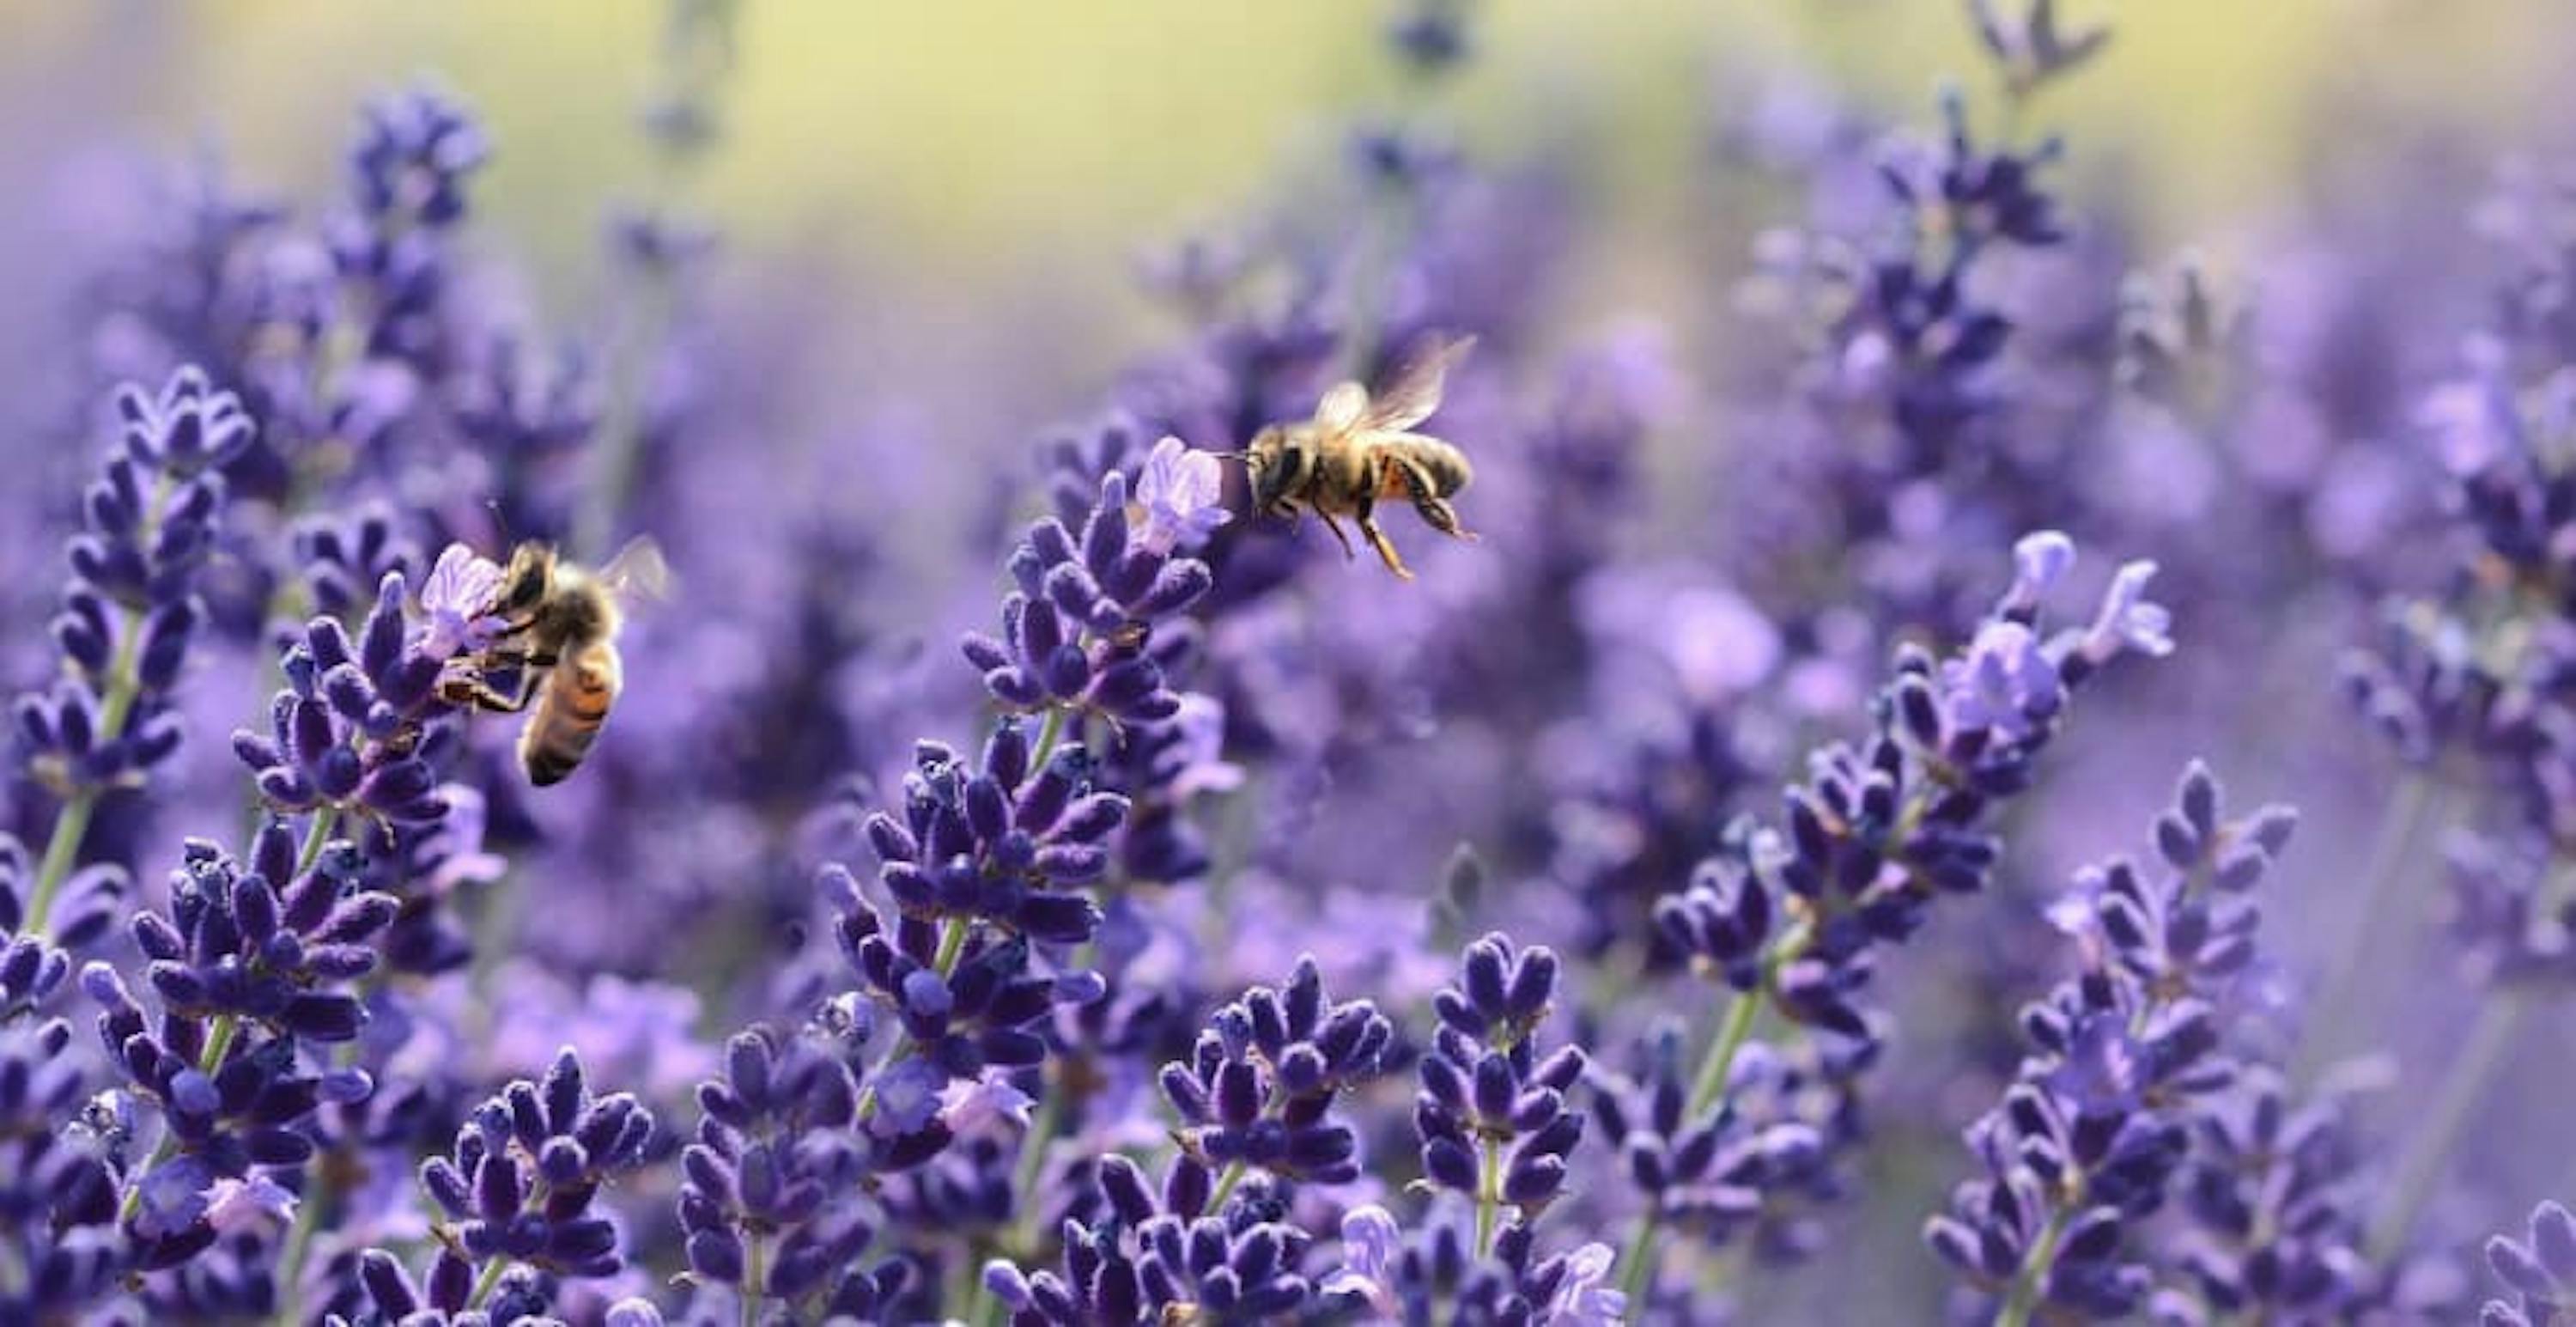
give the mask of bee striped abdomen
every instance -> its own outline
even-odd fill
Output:
[[[1472,470],[1463,453],[1447,444],[1425,438],[1414,438],[1403,444],[1385,449],[1379,482],[1380,498],[1408,501],[1427,524],[1450,537],[1471,541],[1476,537],[1465,529],[1447,498],[1463,489],[1472,478]]]
[[[1472,477],[1472,469],[1463,452],[1444,443],[1423,439],[1404,445],[1389,446],[1381,454],[1382,462],[1377,485],[1379,498],[1420,502],[1427,499],[1452,497],[1464,488]]]
[[[565,662],[549,678],[521,736],[520,754],[531,784],[544,787],[561,781],[577,768],[597,738],[614,703],[622,682],[622,664],[614,648],[602,643]]]

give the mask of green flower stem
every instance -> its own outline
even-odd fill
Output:
[[[2053,1262],[2073,1209],[2073,1204],[2059,1204],[2026,1257],[2006,1299],[1995,1319],[1995,1327],[2027,1327],[2044,1295],[2046,1271]]]
[[[1737,993],[1731,1000],[1727,1014],[1696,1075],[1686,1114],[1694,1118],[1715,1105],[1724,1092],[1731,1074],[1732,1066],[1749,1036],[1762,1004],[1762,991],[1758,988],[1754,991]]]
[[[1034,774],[1044,770],[1060,742],[1065,730],[1068,711],[1065,707],[1057,706],[1048,709],[1036,744],[1032,750],[1028,768]]]
[[[468,1309],[479,1309],[484,1306],[511,1264],[511,1260],[505,1256],[494,1259],[479,1276],[472,1289],[468,1303]]]
[[[2370,1225],[2365,1248],[2374,1264],[2383,1265],[2400,1250],[2434,1191],[2448,1161],[2497,1074],[2509,1060],[2509,1053],[2533,1002],[2528,992],[2500,989],[2485,1000],[2461,1052],[2441,1078],[2438,1095],[2394,1167],[2385,1202]]]
[[[2540,996],[2526,988],[2500,987],[2489,992],[2459,1054],[2442,1079],[2440,1094],[2395,1167],[2385,1202],[2369,1230],[2365,1248],[2374,1261],[2384,1264],[2400,1251],[2481,1101],[2510,1059],[2510,1051]],[[2576,894],[2576,862],[2561,854],[2538,891],[2536,914],[2555,917]]]
[[[315,812],[300,847],[295,867],[296,876],[302,876],[313,868],[332,834],[336,830],[341,813],[340,807],[335,804],[327,804]]]
[[[756,1327],[759,1316],[759,1305],[766,1279],[766,1242],[760,1234],[752,1233],[747,1238],[746,1270],[740,1296],[739,1321],[742,1327]]]
[[[71,874],[103,790],[87,785],[72,792],[58,811],[24,916],[25,933],[41,939],[47,935],[50,908],[59,889]],[[119,604],[117,641],[102,688],[98,741],[103,746],[123,736],[141,692],[138,670],[140,640],[146,614],[132,605]],[[162,511],[174,486],[166,472],[156,479],[138,528],[138,542],[149,548],[160,527]]]
[[[1498,1139],[1487,1137],[1482,1140],[1479,1191],[1477,1197],[1475,1254],[1481,1259],[1492,1252],[1495,1229],[1501,1205],[1502,1166]]]
[[[25,922],[27,934],[43,939],[48,933],[49,912],[56,894],[70,873],[97,807],[99,789],[85,786],[73,792],[58,810],[28,903]],[[116,727],[103,730],[107,740],[113,740],[121,728],[121,720]],[[112,676],[130,676],[131,668],[120,665]],[[118,660],[126,659],[125,648],[120,646]],[[112,689],[109,700],[117,699]],[[127,635],[135,634],[129,625]]]
[[[1225,1200],[1239,1184],[1247,1172],[1244,1162],[1238,1161],[1230,1164],[1217,1180],[1206,1205],[1206,1211],[1213,1213],[1220,1210]]]
[[[1763,1002],[1763,995],[1776,964],[1766,963],[1763,983],[1754,990],[1735,994],[1696,1074],[1686,1114],[1693,1119],[1717,1102],[1731,1076],[1732,1066],[1749,1037]],[[1660,1233],[1661,1211],[1651,1207],[1638,1217],[1637,1226],[1620,1257],[1622,1284],[1632,1306],[1641,1305],[1650,1281],[1655,1242]],[[1802,932],[1791,935],[1803,949]]]
[[[2360,982],[2382,916],[2395,908],[2399,893],[2396,883],[2405,877],[2423,835],[2442,818],[2438,783],[2429,771],[2409,771],[2394,793],[2376,834],[2348,914],[2350,919],[2334,947],[2313,1008],[2322,1011],[2323,1020],[2306,1039],[2297,1059],[2295,1079],[2308,1082],[2347,1041],[2354,1005],[2360,1001]]]

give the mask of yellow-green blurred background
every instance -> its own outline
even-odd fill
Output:
[[[1349,117],[1392,105],[1399,82],[1378,41],[1391,1],[947,0],[936,3],[743,0],[735,68],[723,91],[725,143],[685,185],[686,197],[746,251],[867,264],[842,297],[924,318],[918,336],[964,346],[1019,312],[1066,339],[1067,379],[1098,373],[1151,331],[1128,292],[1135,255],[1256,195],[1287,163],[1333,150]],[[650,0],[505,0],[60,4],[21,0],[7,6],[8,165],[77,135],[167,156],[215,150],[238,178],[307,198],[328,191],[358,101],[389,83],[434,75],[484,112],[500,151],[477,197],[483,220],[527,266],[544,305],[573,309],[595,294],[602,209],[655,187],[634,117],[660,75],[665,7]],[[2153,251],[2263,226],[2322,157],[2394,132],[2487,145],[2547,137],[2576,35],[2576,5],[2549,0],[2064,0],[2070,22],[2110,22],[2119,36],[2103,65],[2050,94],[2043,117],[2075,138],[2078,182],[2116,170]],[[1836,95],[1887,118],[1922,120],[1940,78],[1980,72],[1968,23],[1954,0],[1484,0],[1476,6],[1479,62],[1429,110],[1475,149],[1548,139],[1580,141],[1593,209],[1582,232],[1597,307],[1657,306],[1676,277],[1665,241],[1702,223],[1690,204],[1716,110],[1750,71],[1806,71]],[[976,311],[975,291],[1043,291],[1035,303]]]

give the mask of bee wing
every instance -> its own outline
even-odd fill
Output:
[[[626,544],[597,574],[601,584],[622,603],[657,602],[667,598],[671,588],[671,574],[657,542],[648,536],[638,536]]]
[[[1370,410],[1370,397],[1365,387],[1357,382],[1345,381],[1329,389],[1319,403],[1314,418],[1315,425],[1326,434],[1347,433],[1357,427]]]
[[[1433,336],[1427,345],[1397,365],[1368,403],[1361,425],[1372,430],[1401,431],[1410,429],[1434,413],[1441,403],[1446,373],[1475,346],[1474,336],[1451,339]]]

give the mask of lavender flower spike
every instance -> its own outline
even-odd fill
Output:
[[[2554,1200],[2539,1204],[2529,1218],[2525,1241],[2499,1235],[2489,1238],[2484,1253],[2491,1270],[2514,1292],[2511,1300],[2492,1300],[2483,1306],[2479,1318],[2480,1327],[2552,1327],[2576,1312],[2576,1217]]]
[[[1395,1280],[1402,1231],[1385,1207],[1366,1203],[1345,1213],[1340,1226],[1343,1264],[1320,1283],[1319,1290],[1330,1299],[1363,1303],[1372,1311],[1392,1320],[1400,1315],[1401,1302]]]
[[[2146,588],[2158,569],[2153,561],[2137,561],[2123,565],[2115,575],[2096,620],[2084,636],[2080,650],[2082,657],[2097,666],[2127,649],[2153,657],[2164,657],[2175,647],[2170,634],[2171,614],[2164,606],[2145,600]]]
[[[2007,615],[2025,615],[2035,610],[2075,563],[2077,552],[2074,542],[2061,531],[2047,530],[2027,534],[2014,545],[2015,578],[2005,594],[1999,611]]]

